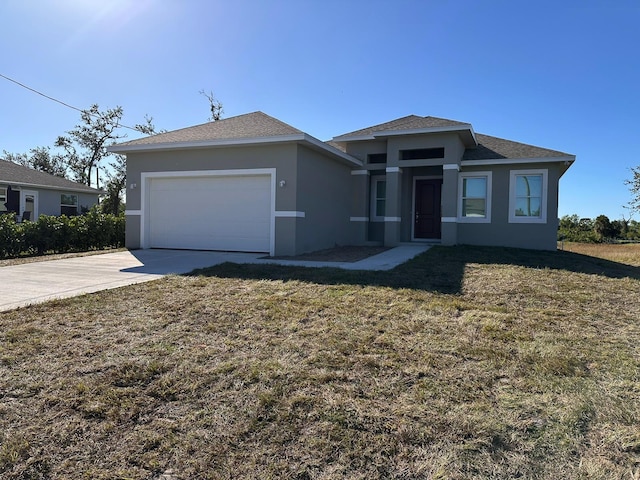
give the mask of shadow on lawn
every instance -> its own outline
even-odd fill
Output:
[[[454,294],[461,293],[465,267],[469,264],[489,264],[522,266],[528,268],[561,270],[602,276],[610,278],[627,278],[640,279],[640,268],[603,259],[564,251],[551,252],[494,247],[457,246],[455,247],[434,247],[410,261],[389,271],[351,271],[334,268],[317,268],[270,265],[226,263],[212,267],[194,271],[190,275],[213,276],[227,278],[258,279],[289,281],[294,280],[324,284],[349,284],[416,289]]]

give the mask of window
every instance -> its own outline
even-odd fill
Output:
[[[372,221],[384,221],[386,205],[386,178],[383,176],[373,176],[371,179],[372,182],[371,187],[371,209],[370,216]]]
[[[400,160],[412,160],[433,159],[437,159],[444,158],[444,148],[430,148],[420,149],[404,150],[400,151]]]
[[[7,208],[5,204],[7,201],[7,191],[6,187],[0,187],[0,212],[6,212]]]
[[[67,194],[61,194],[61,215],[74,216],[78,214],[78,200],[77,195]]]
[[[491,194],[492,176],[491,172],[475,172],[469,173],[459,174],[459,195],[458,216],[460,221],[465,222],[487,223],[491,221]]]
[[[368,157],[368,163],[373,164],[386,163],[387,161],[387,154],[385,153],[379,153],[377,154],[369,154]]]
[[[509,222],[514,223],[546,223],[547,185],[547,170],[513,170],[510,177],[509,218]]]

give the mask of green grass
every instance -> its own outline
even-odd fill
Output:
[[[625,264],[570,252],[553,253],[491,248],[439,247],[388,273],[229,264],[181,276],[0,314],[0,478],[153,479],[170,469],[178,479],[259,478],[316,479],[448,479],[521,478],[640,479],[640,272],[638,258]]]

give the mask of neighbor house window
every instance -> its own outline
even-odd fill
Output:
[[[435,159],[439,159],[444,158],[445,154],[444,155],[445,149],[441,147],[439,148],[428,148],[418,149],[404,150],[400,151],[400,160],[412,160]]]
[[[459,176],[459,189],[458,216],[460,221],[486,223],[491,221],[491,196],[492,172],[474,172],[472,173],[461,173]]]
[[[371,180],[372,181],[371,188],[371,209],[370,216],[372,221],[384,221],[386,205],[386,178],[383,176],[373,176]]]
[[[7,202],[7,191],[6,187],[0,187],[0,212],[6,212],[7,210],[5,203]]]
[[[72,216],[77,215],[78,211],[78,200],[77,195],[67,194],[61,194],[61,215]]]
[[[547,185],[547,170],[513,170],[510,175],[509,219],[510,223],[546,223]]]

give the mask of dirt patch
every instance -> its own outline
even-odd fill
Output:
[[[381,253],[389,249],[388,247],[376,246],[341,246],[332,248],[295,256],[288,256],[266,257],[264,258],[290,260],[313,261],[324,262],[346,262],[351,263],[356,262]]]

